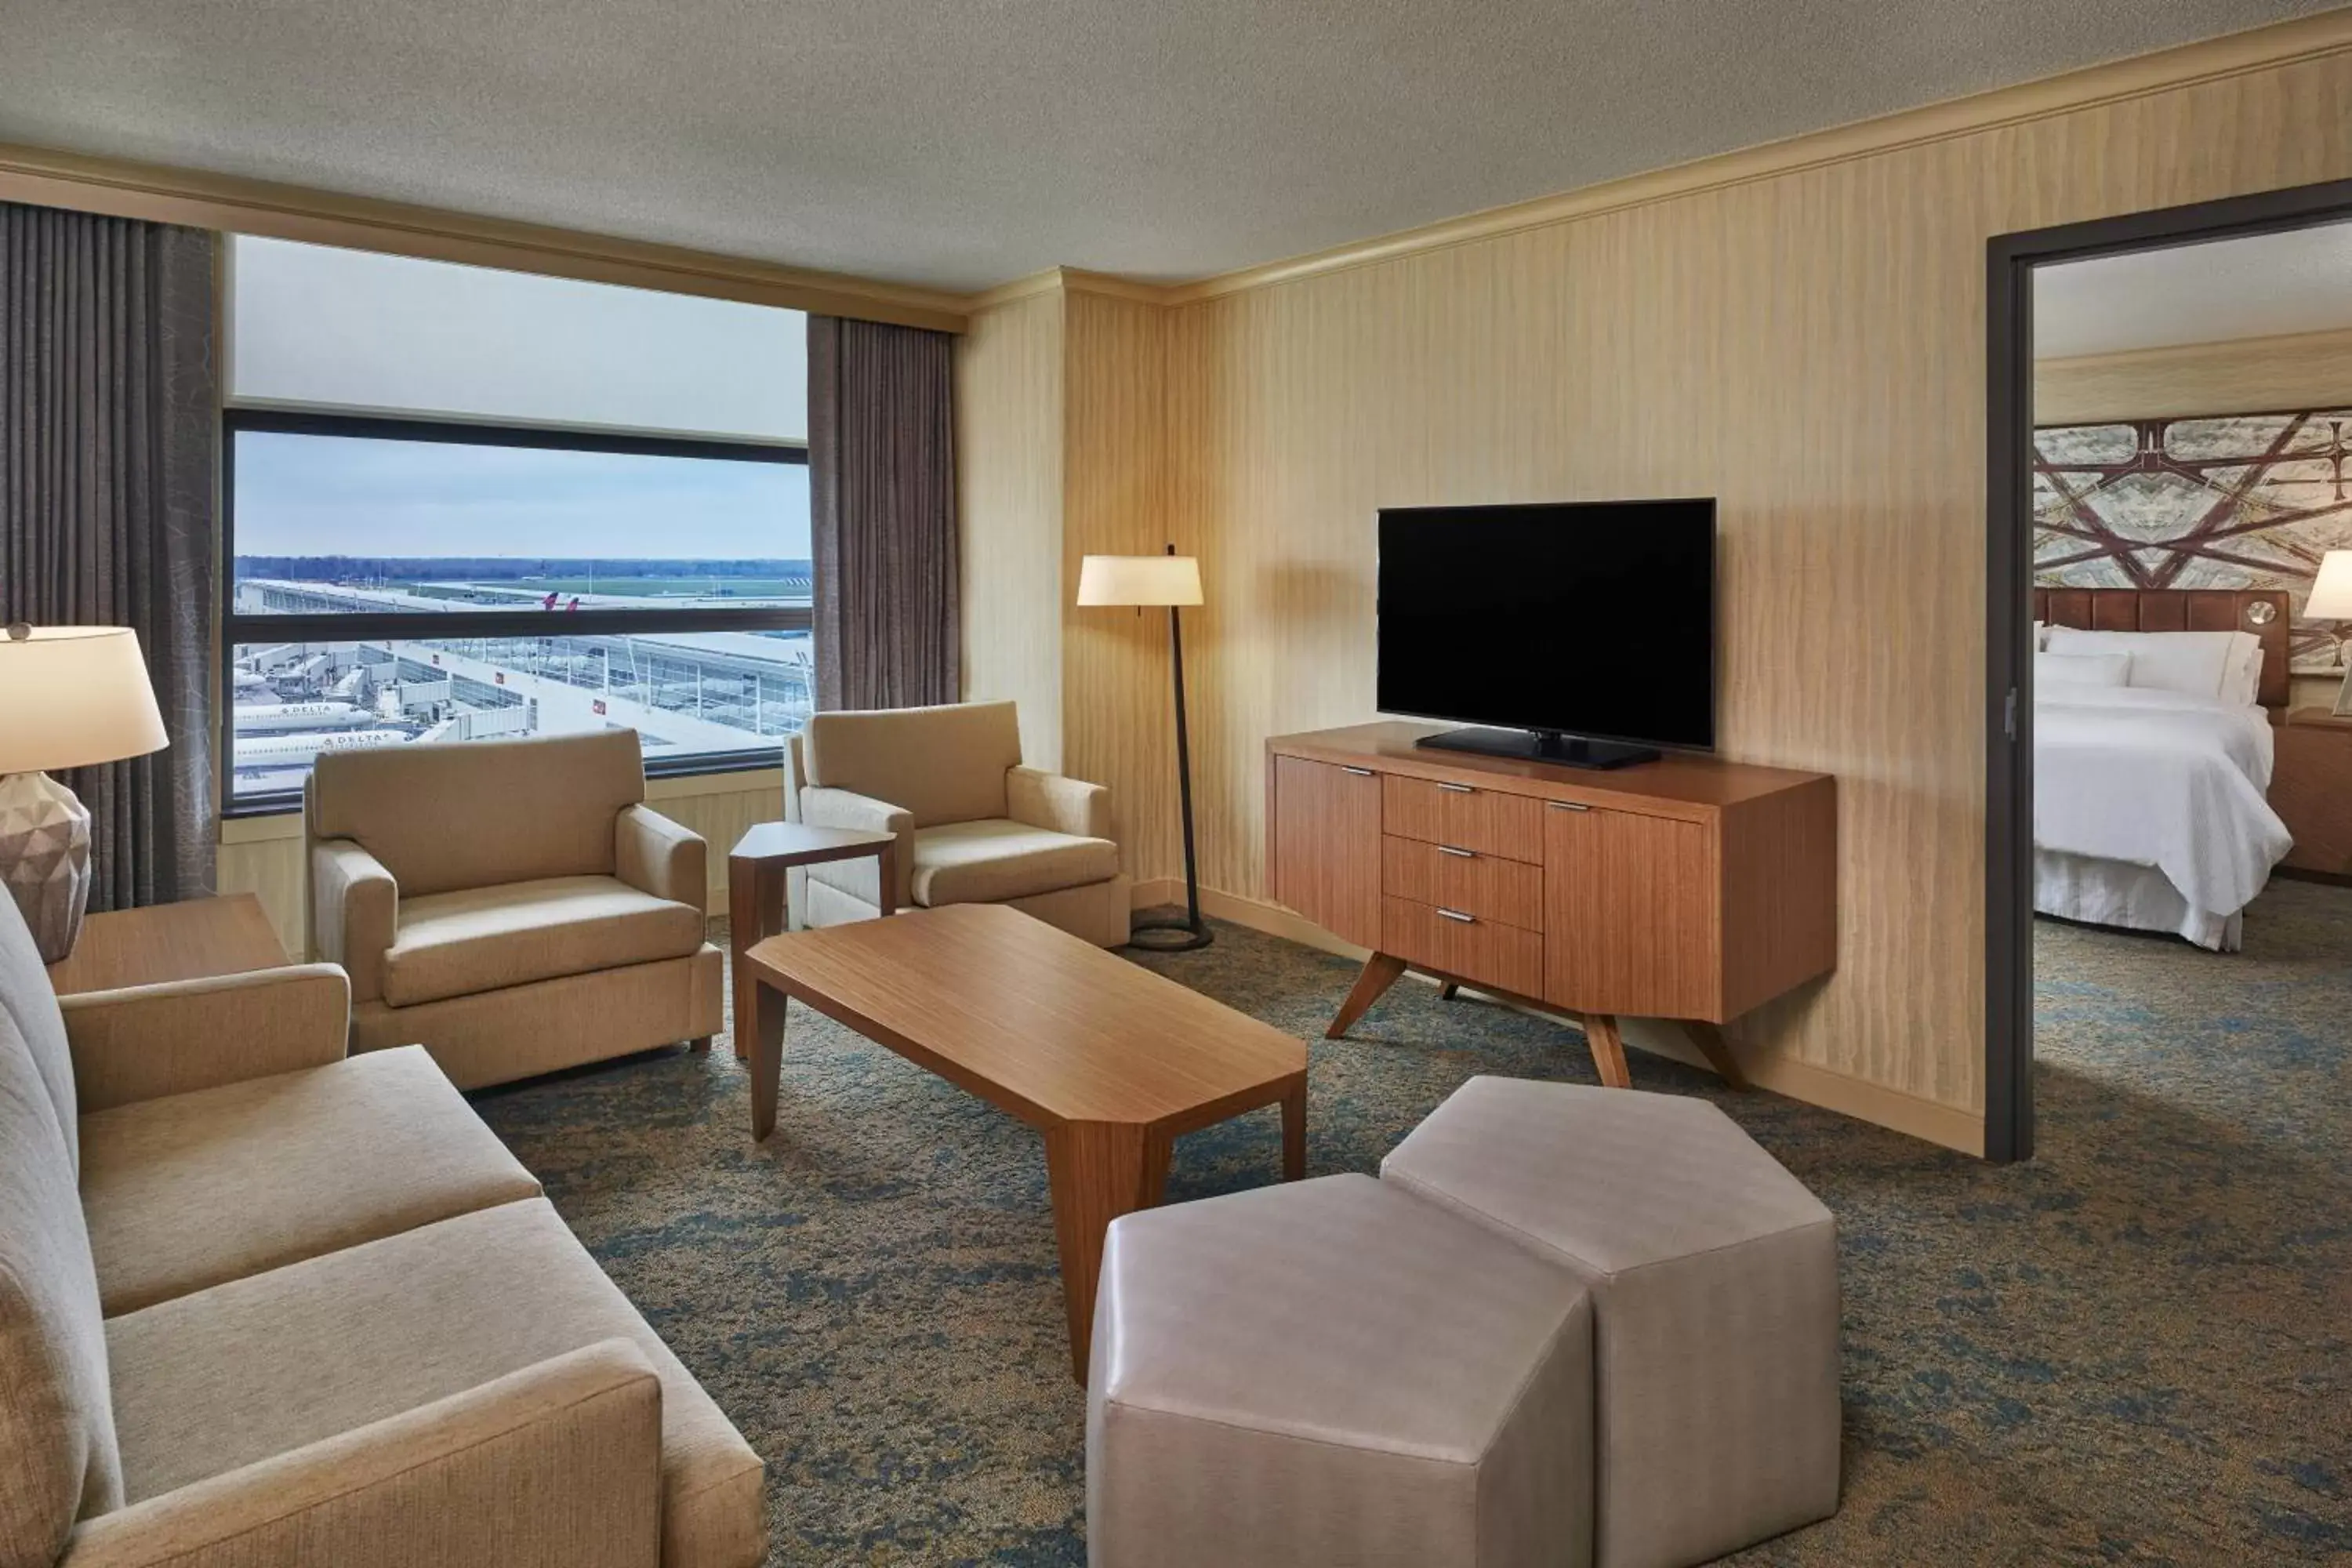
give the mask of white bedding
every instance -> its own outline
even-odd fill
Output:
[[[2158,868],[2188,905],[2217,931],[2254,898],[2293,841],[2265,797],[2274,755],[2272,730],[2263,709],[2170,691],[2135,688],[2046,688],[2036,700],[2035,841],[2037,850]],[[2072,918],[2099,919],[2071,908],[2049,908],[2038,895],[2037,909]]]

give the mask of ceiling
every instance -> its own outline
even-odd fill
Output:
[[[2042,268],[2035,272],[2034,326],[2036,357],[2057,358],[2352,328],[2352,223],[2339,223],[2283,233],[2222,240]]]
[[[1229,270],[1732,149],[2329,7],[2322,0],[0,0],[0,140],[292,183],[956,289],[980,288],[1060,264],[1167,280]]]

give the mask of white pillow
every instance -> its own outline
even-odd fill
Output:
[[[2045,651],[2048,646],[2050,627],[2044,621],[2036,620],[2032,623],[2034,640],[2034,647],[2037,651]]]
[[[2258,705],[2264,653],[2259,638],[2251,634],[2240,632],[2231,635],[2244,639],[2225,675],[2222,694],[2225,700],[2248,707]]]
[[[2100,687],[2119,688],[2126,686],[2133,660],[2127,654],[2068,654],[2043,652],[2035,655],[2033,676],[2037,689]]]
[[[2051,627],[2049,652],[2071,654],[2126,654],[2130,657],[2129,685],[2137,688],[2169,690],[2210,699],[2223,695],[2225,677],[2241,647],[2235,639],[2247,634],[2222,631],[2145,633],[2083,630],[2065,626]]]

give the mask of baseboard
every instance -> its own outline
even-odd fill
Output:
[[[1741,1066],[1756,1087],[1974,1156],[1982,1156],[1984,1122],[1978,1113],[1928,1100],[1901,1090],[1846,1077],[1810,1064],[1780,1057],[1743,1055]],[[1262,900],[1205,888],[1200,895],[1204,914],[1360,962],[1369,951],[1346,942],[1286,909]],[[1680,1027],[1666,1020],[1623,1019],[1625,1044],[1711,1071]],[[1181,898],[1181,882],[1172,883]]]

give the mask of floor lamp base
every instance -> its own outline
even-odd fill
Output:
[[[1184,918],[1134,922],[1127,946],[1149,952],[1166,952],[1195,951],[1212,945],[1214,932],[1202,922],[1197,924]]]

